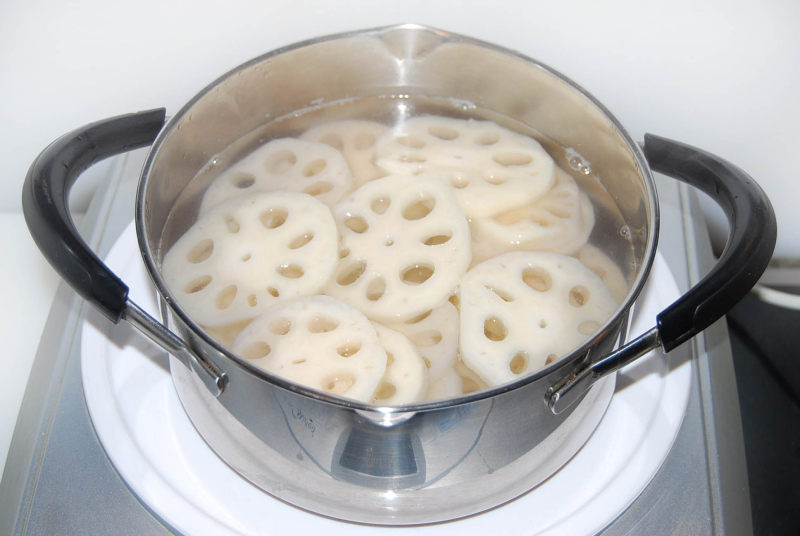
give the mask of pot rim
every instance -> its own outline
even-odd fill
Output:
[[[292,392],[336,406],[389,416],[394,415],[450,408],[501,395],[528,385],[562,368],[562,375],[568,374],[574,364],[602,339],[630,312],[648,277],[655,257],[660,221],[657,193],[649,165],[640,146],[607,108],[580,85],[553,68],[524,54],[492,43],[425,25],[409,23],[376,27],[331,34],[301,41],[274,49],[237,66],[215,79],[201,90],[172,116],[161,130],[150,149],[141,173],[136,195],[135,218],[136,233],[142,258],[159,295],[159,299],[206,344],[227,360],[262,380]],[[532,67],[540,69],[570,86],[600,111],[626,143],[634,158],[646,190],[649,212],[649,229],[640,266],[635,267],[636,275],[624,301],[619,305],[616,311],[594,335],[569,354],[549,365],[518,380],[484,390],[452,398],[398,406],[377,406],[321,392],[268,373],[233,354],[205,332],[179,305],[165,283],[152,254],[155,245],[150,243],[145,232],[146,211],[144,207],[145,187],[161,147],[183,117],[189,113],[195,104],[225,80],[250,67],[280,54],[319,43],[361,36],[380,35],[397,30],[412,30],[432,33],[451,41],[466,43],[521,59]]]

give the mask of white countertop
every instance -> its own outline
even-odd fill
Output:
[[[12,436],[34,358],[39,344],[39,340],[51,306],[60,278],[43,257],[31,238],[21,212],[0,212],[0,222],[3,250],[7,252],[5,259],[0,264],[0,302],[3,306],[0,310],[0,336],[6,343],[5,351],[0,352],[0,369],[3,373],[0,377],[0,477],[4,467]]]

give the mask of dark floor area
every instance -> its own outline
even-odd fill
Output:
[[[743,425],[751,497],[754,534],[758,536],[800,536],[800,312],[767,304],[750,294],[727,315],[734,359]]]

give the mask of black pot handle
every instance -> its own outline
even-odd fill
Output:
[[[39,154],[29,170],[23,187],[22,204],[27,225],[36,244],[56,271],[84,298],[95,305],[114,323],[118,323],[125,310],[129,288],[107,268],[81,238],[73,223],[68,206],[69,192],[80,174],[99,160],[151,144],[165,122],[165,109],[149,111],[121,116],[93,123],[60,137]]]
[[[777,233],[776,220],[770,203],[764,192],[748,174],[725,160],[686,145],[649,134],[645,134],[644,152],[652,170],[674,177],[705,192],[724,210],[729,224],[729,237],[719,260],[709,273],[693,288],[657,316],[657,324],[663,348],[669,351],[692,337],[726,314],[755,285],[767,266],[773,254]]]
[[[36,244],[53,267],[81,296],[100,309],[107,318],[115,323],[125,319],[170,353],[195,370],[212,393],[219,395],[225,387],[227,377],[210,363],[196,356],[182,340],[128,299],[128,287],[100,260],[79,235],[71,218],[68,203],[70,190],[79,176],[89,167],[101,159],[152,144],[165,122],[164,108],[110,118],[81,127],[59,138],[42,151],[32,164],[23,186],[22,198],[23,212],[30,232]]]
[[[691,146],[646,133],[643,149],[652,170],[671,176],[697,188],[709,195],[725,212],[729,225],[729,236],[720,258],[708,274],[685,294],[657,316],[657,326],[641,336],[631,341],[598,362],[572,372],[548,389],[545,401],[554,413],[559,413],[578,399],[599,378],[618,369],[660,345],[668,352],[697,334],[727,313],[755,285],[770,261],[776,241],[777,229],[774,213],[770,203],[764,192],[748,174],[725,160]]]

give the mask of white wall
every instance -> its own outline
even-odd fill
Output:
[[[19,210],[19,194],[25,171],[39,150],[58,135],[84,123],[111,115],[164,105],[172,113],[207,83],[239,63],[284,44],[326,33],[401,22],[418,22],[492,41],[537,58],[577,81],[602,101],[639,140],[646,131],[694,144],[723,156],[750,172],[764,187],[774,203],[779,221],[778,256],[800,257],[800,217],[794,185],[798,175],[793,160],[800,150],[798,90],[800,86],[800,1],[766,0],[761,2],[680,0],[665,2],[572,0],[540,2],[463,0],[321,1],[212,0],[113,2],[105,0],[3,0],[0,9],[0,209]],[[711,220],[721,221],[721,213],[710,211]]]

